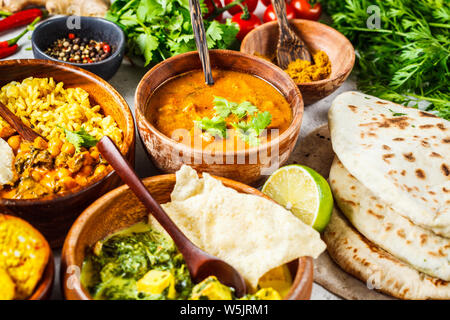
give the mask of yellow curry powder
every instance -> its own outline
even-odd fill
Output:
[[[49,245],[40,233],[29,224],[21,219],[14,217],[0,214],[0,269],[7,272],[7,276],[4,271],[0,273],[0,296],[7,298],[11,298],[11,279],[15,285],[14,294],[13,299],[26,299],[32,294],[36,286],[39,281],[48,262],[50,251]]]
[[[308,61],[298,59],[290,63],[285,71],[296,83],[302,83],[316,81],[325,79],[329,77],[331,73],[331,63],[326,53],[322,51],[319,51],[313,54],[314,64],[312,64]]]

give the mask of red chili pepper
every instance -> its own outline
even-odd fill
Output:
[[[1,32],[29,24],[35,20],[38,17],[42,18],[46,15],[46,11],[38,9],[27,9],[29,10],[24,10],[14,14],[4,19],[0,20],[0,32]]]
[[[111,46],[110,48],[109,44],[105,43],[103,45],[103,51],[107,53],[109,53],[111,50]]]
[[[42,19],[39,17],[37,17],[25,30],[16,37],[6,41],[1,41],[0,44],[0,48],[3,48],[8,47],[14,45],[26,34]]]
[[[4,47],[0,48],[0,59],[5,58],[15,53],[18,49],[18,45],[16,43],[15,45],[7,47]]]
[[[75,38],[75,34],[73,33],[69,33],[68,36],[68,38],[72,40],[73,39]]]

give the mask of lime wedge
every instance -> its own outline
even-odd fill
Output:
[[[271,175],[262,188],[262,192],[290,211],[305,223],[311,226],[315,229],[320,232],[325,228],[329,221],[333,206],[333,197],[329,186],[327,182],[322,176],[312,169],[308,167],[300,165],[288,165],[277,170]]]

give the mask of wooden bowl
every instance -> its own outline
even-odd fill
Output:
[[[146,222],[148,218],[148,212],[129,189],[128,186],[121,186],[100,198],[85,210],[76,221],[70,230],[64,244],[61,259],[61,283],[65,298],[69,300],[88,300],[92,299],[90,295],[80,284],[79,273],[74,273],[73,270],[80,270],[87,251],[94,246],[96,242],[116,232],[139,222]],[[289,264],[294,280],[293,285],[286,299],[309,299],[311,294],[313,278],[313,263],[311,257],[303,257]],[[156,200],[161,203],[170,202],[170,196],[176,181],[175,174],[168,174],[144,179],[143,182]],[[226,187],[230,187],[242,193],[253,194],[268,198],[259,191],[244,184],[227,179],[216,177],[222,181]]]
[[[101,105],[103,111],[114,118],[123,132],[124,140],[121,150],[126,156],[129,161],[134,161],[135,147],[135,129],[132,114],[126,102],[114,88],[101,78],[85,70],[65,64],[44,60],[8,60],[0,62],[0,87],[12,81],[21,81],[28,77],[39,77],[43,78],[52,77],[57,81],[62,81],[66,87],[81,87],[89,93],[91,102]],[[17,216],[29,222],[41,232],[53,247],[61,246],[67,232],[75,219],[88,205],[106,192],[121,184],[121,180],[113,173],[112,168],[108,168],[109,172],[105,177],[77,191],[45,200],[41,199],[20,200],[12,199],[0,199],[0,208],[4,213]]]
[[[248,149],[228,152],[218,152],[214,154],[210,151],[195,149],[173,140],[162,133],[146,118],[152,93],[166,81],[178,75],[194,70],[201,70],[201,64],[197,52],[190,52],[172,57],[153,67],[142,79],[137,89],[135,100],[135,113],[139,134],[152,160],[159,169],[167,173],[174,173],[184,164],[188,164],[199,172],[205,172],[239,181],[251,185],[259,185],[265,177],[261,172],[271,166],[270,157],[279,156],[277,167],[285,163],[295,146],[300,130],[303,113],[303,103],[302,96],[294,82],[287,74],[273,64],[250,55],[228,50],[210,50],[211,64],[213,68],[237,71],[252,74],[267,81],[284,95],[291,107],[293,114],[293,119],[290,127],[277,138],[259,146]],[[217,160],[213,164],[211,159]]]
[[[336,30],[328,26],[321,23],[309,20],[297,19],[289,20],[291,26],[304,41],[312,52],[320,50],[324,51],[330,59],[332,71],[328,79],[307,83],[300,83],[298,86],[302,94],[305,105],[309,105],[329,95],[342,85],[349,75],[354,65],[355,59],[355,54],[353,46],[345,36]],[[240,50],[242,53],[253,54],[257,53],[264,56],[271,56],[276,51],[279,35],[278,23],[274,21],[262,25],[253,30],[243,39]]]
[[[52,252],[50,252],[49,260],[41,278],[34,292],[27,300],[48,300],[50,297],[52,292],[54,280],[55,272],[55,268],[54,257]]]

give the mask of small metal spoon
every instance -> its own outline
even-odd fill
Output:
[[[191,20],[197,48],[201,62],[203,71],[205,76],[205,80],[206,84],[210,85],[214,84],[211,67],[209,53],[207,43],[206,35],[204,27],[202,15],[200,7],[199,0],[189,0]]]
[[[205,252],[192,243],[183,233],[170,218],[155,199],[151,195],[130,165],[109,137],[105,136],[96,144],[102,155],[114,169],[119,176],[130,188],[149,211],[157,220],[173,239],[178,249],[182,254],[187,265],[192,278],[196,284],[211,275],[215,275],[220,282],[235,289],[235,293],[237,297],[242,297],[246,292],[246,286],[245,281],[241,275],[229,264]]]

